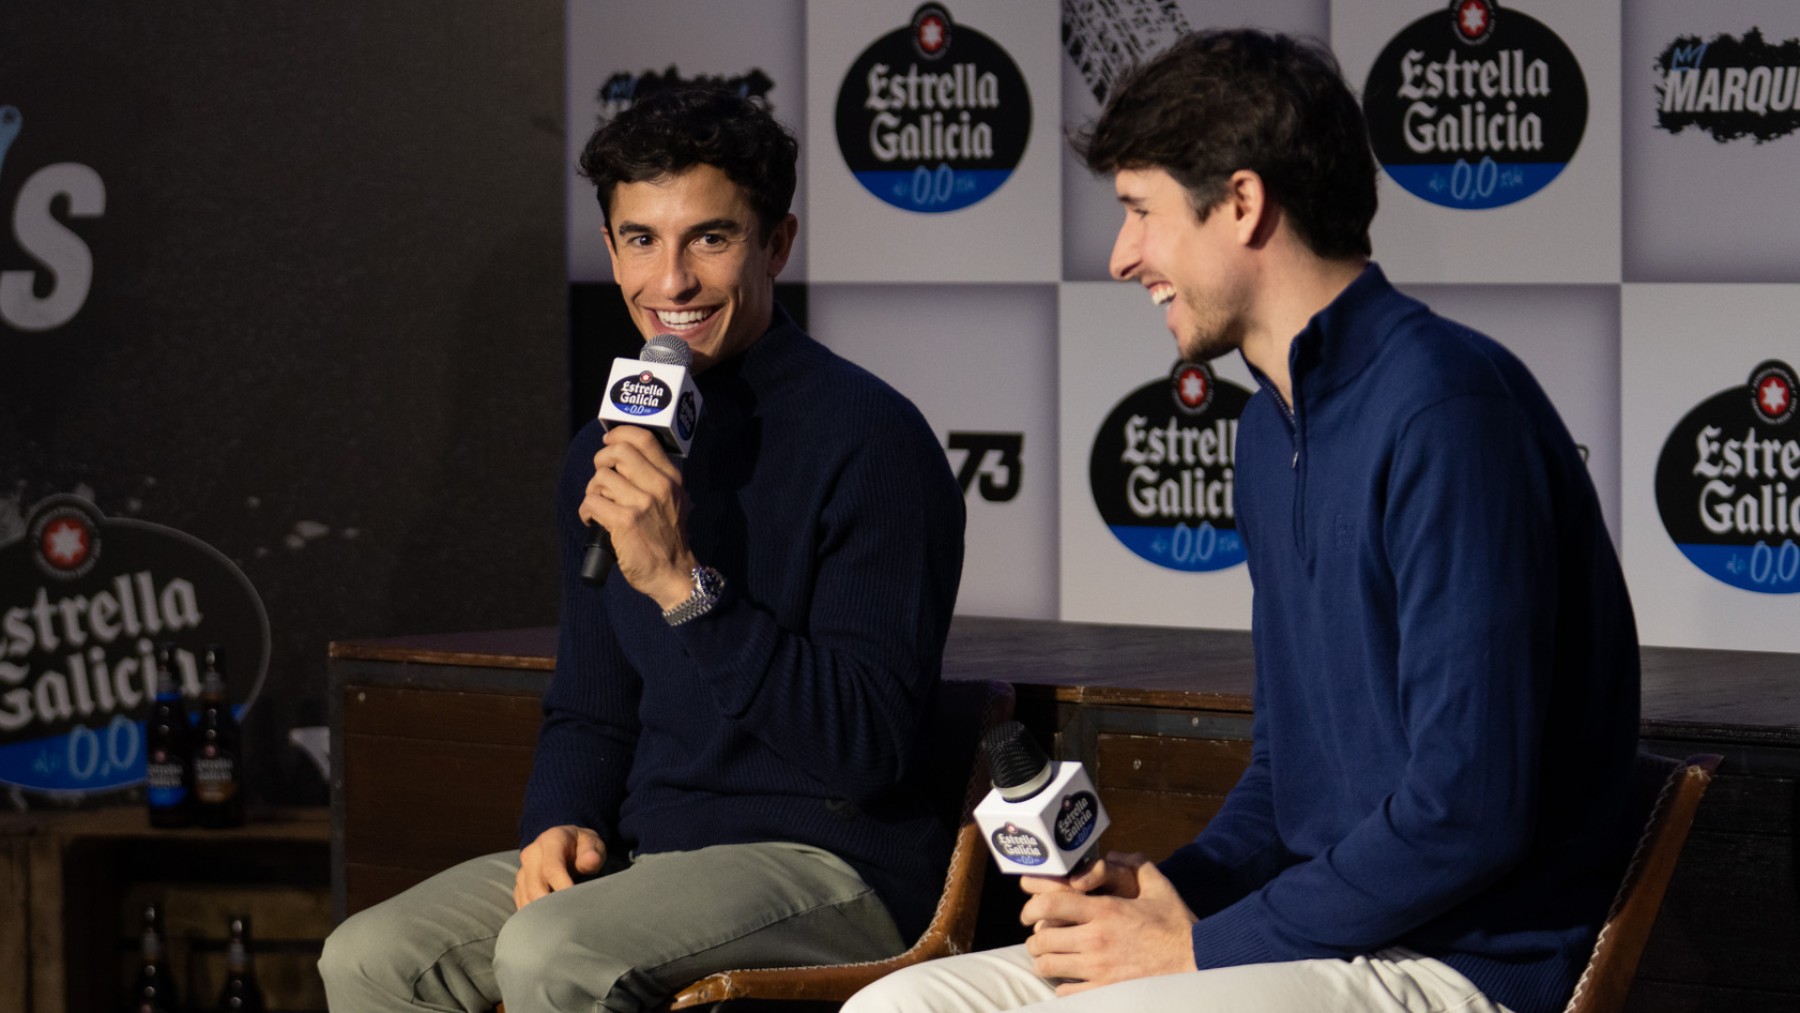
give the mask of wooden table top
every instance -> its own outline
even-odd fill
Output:
[[[1248,632],[958,616],[953,622],[943,667],[946,678],[991,678],[1014,683],[1024,692],[1046,692],[1062,703],[1190,708],[1249,713],[1254,666]],[[1684,738],[1720,735],[1800,745],[1800,655],[1778,653],[1642,647],[1642,719],[1647,733]],[[331,658],[549,671],[554,663],[556,628],[541,627],[332,642]]]

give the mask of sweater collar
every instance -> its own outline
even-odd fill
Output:
[[[1376,357],[1397,318],[1421,308],[1421,304],[1396,292],[1378,265],[1371,261],[1357,278],[1330,303],[1311,318],[1290,347],[1288,360],[1297,407],[1338,388],[1353,380]]]
[[[770,327],[747,349],[738,355],[717,364],[695,379],[705,393],[708,388],[728,386],[738,379],[756,386],[789,372],[812,343],[782,304],[775,302]]]

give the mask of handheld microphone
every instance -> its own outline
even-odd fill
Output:
[[[972,812],[1002,872],[1062,876],[1077,870],[1093,857],[1099,838],[1110,822],[1081,763],[1050,760],[1018,721],[1009,721],[987,730],[982,741],[995,786]]]
[[[650,338],[637,358],[615,358],[598,414],[599,421],[607,431],[619,425],[634,425],[653,431],[666,453],[675,458],[685,457],[691,444],[703,402],[691,375],[692,350],[685,342],[669,333]],[[592,586],[602,586],[617,560],[607,531],[596,522],[580,570],[581,579]]]

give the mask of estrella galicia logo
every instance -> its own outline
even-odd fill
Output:
[[[1363,96],[1373,151],[1390,177],[1415,196],[1445,207],[1470,210],[1493,209],[1523,200],[1549,184],[1573,158],[1584,135],[1589,103],[1584,74],[1569,47],[1547,25],[1515,9],[1499,10],[1495,0],[1456,0],[1407,26],[1388,43],[1370,69]]]
[[[1062,851],[1071,851],[1083,844],[1090,837],[1095,824],[1098,811],[1098,801],[1092,793],[1082,791],[1063,797],[1054,829],[1056,842]]]
[[[1017,864],[1031,866],[1043,864],[1048,859],[1048,853],[1042,841],[1026,830],[1010,822],[994,831],[991,839],[995,850]]]
[[[1660,74],[1657,126],[1675,135],[1690,126],[1709,134],[1721,144],[1749,136],[1759,144],[1794,133],[1800,124],[1800,39],[1789,39],[1776,46],[1766,42],[1760,30],[1754,27],[1740,39],[1720,33],[1707,43],[1696,36],[1677,37],[1659,56],[1655,65]]]
[[[1115,537],[1136,555],[1161,567],[1188,572],[1220,570],[1244,562],[1245,550],[1234,521],[1235,446],[1238,420],[1251,393],[1234,384],[1218,380],[1207,363],[1177,363],[1170,375],[1134,390],[1112,410],[1096,435],[1090,455],[1090,486],[1096,508]]]
[[[1661,452],[1655,474],[1655,498],[1666,531],[1689,561],[1714,578],[1737,588],[1764,593],[1789,594],[1800,592],[1800,422],[1796,422],[1797,373],[1787,362],[1769,359],[1752,370],[1748,383],[1717,393],[1694,408],[1673,428]]]
[[[671,403],[672,393],[670,388],[646,369],[637,375],[622,378],[609,392],[608,397],[617,409],[629,415],[640,416],[654,415],[664,410]]]
[[[198,696],[200,644],[215,642],[246,664],[227,673],[235,710],[246,711],[259,693],[270,653],[269,623],[259,595],[241,571],[216,549],[181,531],[130,518],[107,518],[91,501],[72,495],[55,495],[33,505],[23,536],[0,545],[0,784],[35,792],[82,794],[108,792],[144,784],[148,771],[144,720],[155,691],[154,644],[171,640],[185,694]]]
[[[916,10],[909,24],[880,37],[853,62],[840,88],[836,111],[837,140],[847,166],[865,189],[885,203],[913,212],[938,213],[957,211],[985,199],[1003,184],[1022,160],[1031,127],[1031,100],[1024,77],[1010,55],[990,37],[964,24],[954,24],[946,6],[929,2]]]
[[[695,404],[695,399],[691,391],[684,390],[678,400],[677,409],[674,420],[678,437],[684,441],[691,439],[694,431],[698,413]]]

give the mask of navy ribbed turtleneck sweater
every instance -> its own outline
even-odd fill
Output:
[[[934,696],[961,568],[965,508],[943,450],[917,410],[885,383],[810,339],[778,307],[774,326],[743,354],[712,367],[696,379],[706,404],[683,474],[691,505],[687,536],[696,558],[724,574],[727,590],[716,609],[677,628],[666,626],[655,603],[615,574],[598,590],[576,577],[588,534],[575,514],[604,433],[592,422],[571,441],[558,493],[563,605],[558,653],[521,820],[522,844],[555,824],[585,825],[600,831],[611,853],[688,850],[718,844],[779,840],[819,846],[849,862],[885,901],[905,939],[923,931],[938,893],[950,839],[913,779],[919,726]]]

